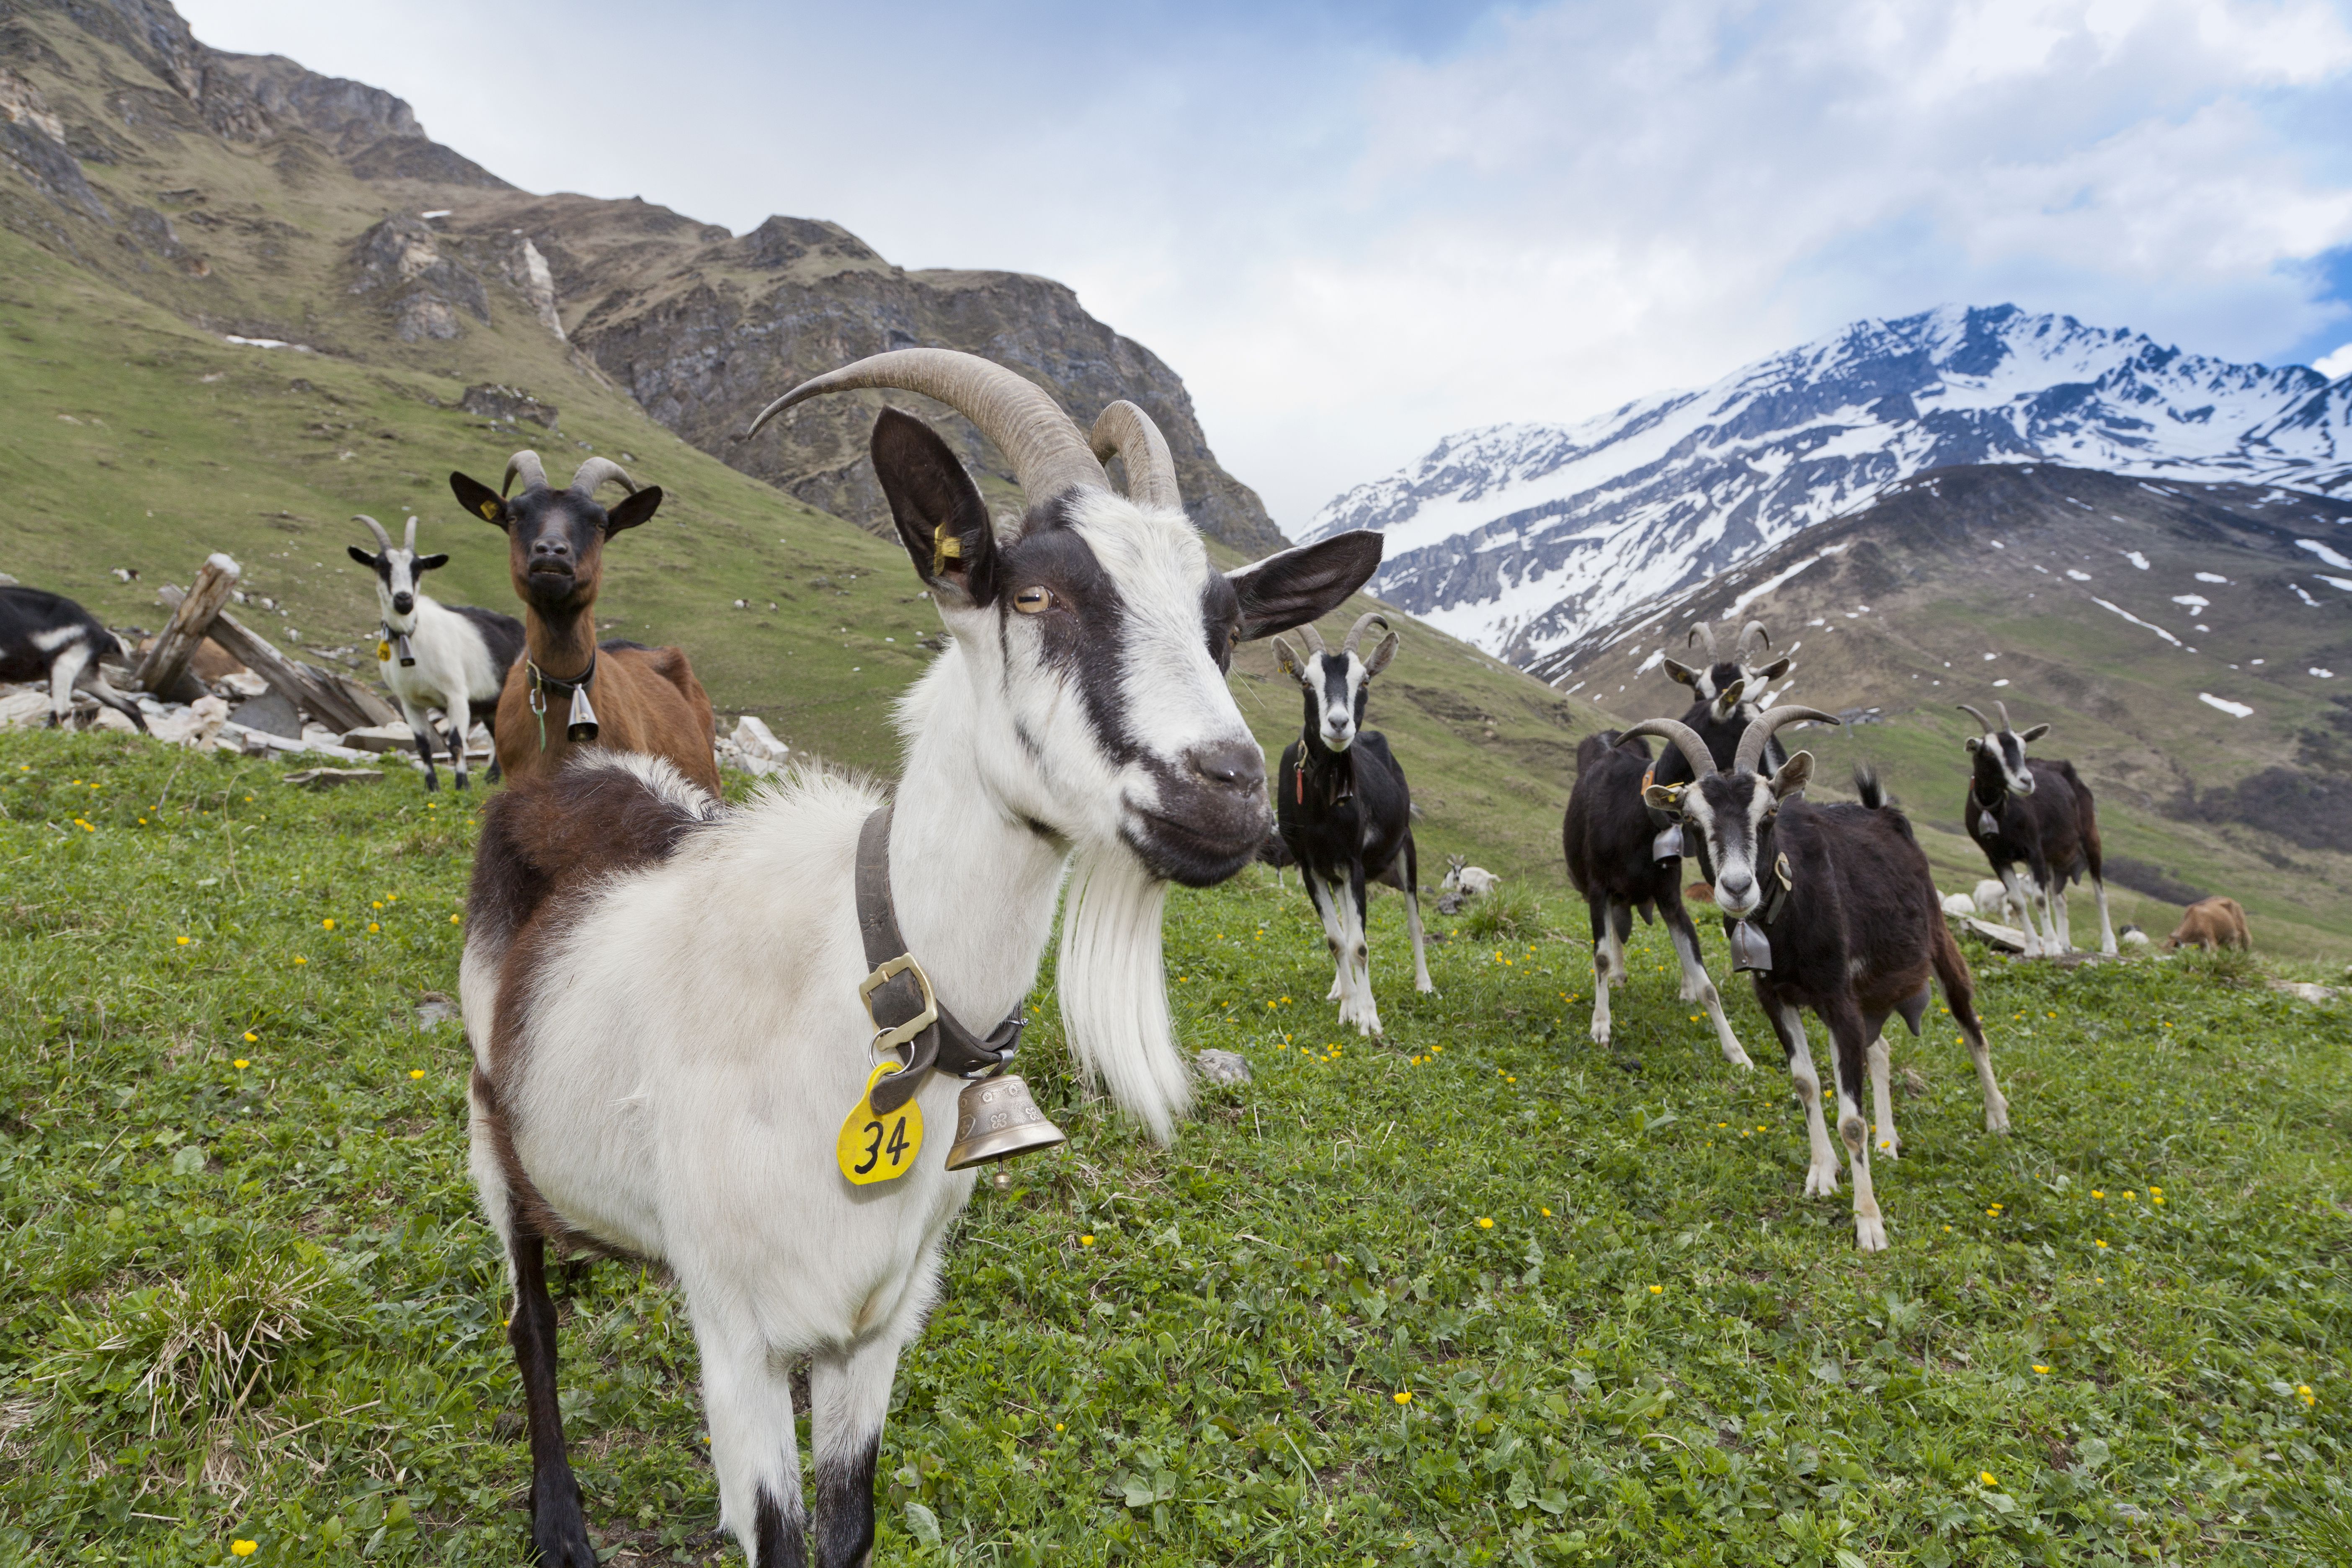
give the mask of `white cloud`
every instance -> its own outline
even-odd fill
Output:
[[[2352,342],[2347,342],[2329,353],[2314,361],[2312,367],[2333,381],[2352,374]]]
[[[1445,432],[1506,419],[1580,417],[1661,387],[1696,384],[1859,316],[2006,300],[2148,331],[2200,352],[2275,359],[2344,317],[2312,259],[2352,240],[2352,160],[2325,129],[2352,113],[2352,30],[2315,0],[1981,0],[1935,8],[1884,0],[1664,0],[1641,7],[1581,1],[1504,9],[1426,38],[1378,35],[1340,7],[1087,7],[1045,0],[987,7],[753,7],[537,0],[186,0],[199,35],[226,47],[278,51],[408,96],[432,133],[524,186],[644,197],[742,231],[772,210],[836,218],[906,266],[1004,267],[1052,275],[1185,375],[1217,452],[1295,529],[1330,494],[1417,455]]]

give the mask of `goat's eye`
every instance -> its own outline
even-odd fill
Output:
[[[1017,592],[1013,601],[1016,610],[1024,615],[1040,615],[1057,604],[1056,596],[1047,588],[1041,586],[1030,586]]]

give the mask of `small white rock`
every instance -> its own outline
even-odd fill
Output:
[[[1221,1049],[1211,1048],[1199,1051],[1196,1059],[1202,1077],[1209,1082],[1220,1085],[1237,1085],[1249,1083],[1252,1078],[1250,1067],[1246,1059],[1239,1054]]]

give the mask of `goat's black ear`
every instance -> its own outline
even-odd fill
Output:
[[[1672,680],[1686,686],[1696,687],[1697,672],[1694,668],[1685,666],[1672,658],[1665,658],[1663,662],[1664,669]]]
[[[372,571],[375,570],[377,565],[377,556],[357,545],[347,546],[348,552],[352,560]]]
[[[1766,681],[1777,679],[1788,672],[1791,665],[1791,659],[1785,656],[1757,670],[1757,679]]]
[[[1800,751],[1791,755],[1784,764],[1771,775],[1769,785],[1776,798],[1783,798],[1804,788],[1810,780],[1814,767],[1814,759],[1809,752]]]
[[[420,574],[437,569],[446,565],[451,557],[446,553],[443,552],[418,557],[412,563],[412,573]]]
[[[877,418],[870,442],[871,457],[902,541],[919,574],[936,590],[976,607],[994,600],[996,553],[993,528],[979,489],[943,439],[922,419],[887,406]]]
[[[1390,632],[1379,643],[1366,660],[1367,679],[1379,675],[1392,658],[1399,646],[1399,638],[1397,633]]]
[[[2034,726],[2019,736],[2021,742],[2030,743],[2042,738],[2050,731],[2051,726],[2045,722]]]
[[[504,501],[496,490],[459,472],[452,472],[449,480],[454,495],[463,508],[504,531],[509,527],[509,517]]]
[[[1255,640],[1316,620],[1338,607],[1362,586],[1380,564],[1385,540],[1379,532],[1355,530],[1313,543],[1286,551],[1226,574],[1240,601],[1240,638]]]
[[[646,521],[654,516],[665,497],[659,486],[649,486],[632,493],[608,510],[604,532],[607,537]]]

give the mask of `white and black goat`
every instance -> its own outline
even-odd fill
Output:
[[[495,728],[497,706],[508,672],[524,647],[522,623],[511,616],[471,605],[444,605],[421,592],[422,575],[448,563],[446,552],[420,556],[415,550],[417,518],[409,516],[403,543],[396,546],[380,523],[363,513],[352,519],[366,525],[377,543],[373,553],[358,545],[348,547],[352,559],[373,571],[381,619],[378,652],[380,675],[402,710],[425,768],[427,791],[437,789],[430,710],[440,710],[449,727],[446,739],[457,789],[467,788],[467,735],[476,721]],[[501,775],[494,754],[488,779],[495,784]]]
[[[1713,627],[1705,622],[1693,626],[1685,640],[1705,642],[1707,663],[1690,667],[1667,658],[1664,667],[1671,679],[1692,689],[1695,700],[1679,721],[1700,736],[1719,769],[1731,763],[1741,735],[1761,710],[1758,701],[1769,682],[1788,674],[1792,663],[1787,655],[1760,664],[1758,656],[1770,648],[1769,634],[1760,620],[1749,620],[1738,633],[1732,658],[1720,658]],[[1654,783],[1687,783],[1692,775],[1677,751],[1671,748],[1660,760]],[[1768,767],[1776,768],[1787,759],[1775,741],[1763,758]]]
[[[2024,747],[2050,731],[2047,723],[2015,732],[2003,702],[1996,700],[1999,726],[1969,704],[1956,705],[1979,722],[1984,733],[1965,741],[1973,765],[1964,809],[1965,825],[2021,916],[2025,957],[2063,955],[2072,950],[2066,892],[2071,883],[2088,874],[2100,922],[2100,952],[2112,957],[2119,952],[2103,880],[2103,852],[2094,797],[2070,761],[2043,759],[2028,765]]]
[[[1370,975],[1366,917],[1369,884],[1383,881],[1404,895],[1418,993],[1433,993],[1418,904],[1417,852],[1411,828],[1412,803],[1406,779],[1381,732],[1362,728],[1370,681],[1392,659],[1399,639],[1376,611],[1359,617],[1337,652],[1328,651],[1311,623],[1299,628],[1308,652],[1303,657],[1284,639],[1275,643],[1278,668],[1300,683],[1306,710],[1301,736],[1284,749],[1276,785],[1277,827],[1325,929],[1336,974],[1327,999],[1339,1002],[1339,1021],[1370,1036],[1382,1032]],[[1367,656],[1358,648],[1364,631],[1377,624],[1385,634]]]
[[[1837,723],[1836,716],[1804,707],[1774,707],[1748,729],[1730,768],[1719,771],[1696,732],[1674,721],[1653,720],[1626,732],[1664,736],[1680,751],[1696,776],[1688,785],[1649,785],[1644,800],[1704,839],[1717,868],[1715,900],[1728,919],[1750,925],[1746,944],[1735,933],[1735,954],[1746,947],[1758,1000],[1781,1040],[1806,1118],[1811,1152],[1805,1194],[1834,1195],[1841,1164],[1824,1121],[1821,1083],[1809,1049],[1801,1008],[1820,1016],[1832,1037],[1839,1133],[1852,1165],[1856,1243],[1865,1252],[1888,1245],[1871,1173],[1872,1130],[1861,1109],[1865,1067],[1874,1089],[1879,1153],[1897,1155],[1884,1023],[1898,1015],[1916,1035],[1937,981],[1974,1059],[1983,1093],[1987,1131],[2006,1132],[2009,1115],[1973,1005],[1973,978],[1944,920],[1927,858],[1903,811],[1886,803],[1874,773],[1856,769],[1860,804],[1813,805],[1800,797],[1814,766],[1811,754],[1801,751],[1767,773],[1756,771],[1773,731],[1801,720]],[[1758,934],[1769,952],[1756,952]]]
[[[874,1467],[898,1361],[938,1295],[941,1241],[971,1194],[974,1174],[943,1168],[960,1084],[925,1072],[912,1100],[936,1138],[890,1183],[854,1187],[836,1166],[843,1114],[866,1102],[876,1029],[859,997],[869,971],[855,876],[862,835],[886,800],[873,784],[808,768],[728,811],[660,758],[585,747],[549,777],[516,777],[485,812],[460,986],[472,1048],[472,1174],[514,1270],[513,1345],[523,1375],[533,1456],[532,1539],[549,1568],[594,1568],[577,1489],[565,1456],[543,1248],[549,1241],[661,1261],[685,1291],[698,1341],[721,1517],[758,1568],[806,1563],[804,1508],[791,1388],[794,1361],[809,1357],[818,1568],[863,1563],[874,1542]],[[1189,1068],[1171,1037],[1160,936],[1167,884],[1213,885],[1251,862],[1268,829],[1264,757],[1225,684],[1233,647],[1329,612],[1378,565],[1380,536],[1350,532],[1220,574],[1185,515],[1164,440],[1131,404],[1112,404],[1087,437],[1028,380],[965,353],[915,348],[874,356],[795,388],[760,420],[821,393],[887,386],[922,394],[964,414],[1013,463],[1029,509],[1002,529],[948,445],[919,418],[884,408],[870,452],[903,543],[950,640],[898,705],[904,766],[886,829],[887,899],[940,1009],[982,1028],[1022,1014],[1068,879],[1057,992],[1073,1052],[1125,1110],[1165,1141],[1190,1100]],[[1123,458],[1129,493],[1111,489],[1097,454]]]
[[[50,689],[50,725],[63,726],[70,716],[74,691],[80,690],[126,716],[142,732],[149,729],[135,700],[114,689],[106,679],[99,662],[104,656],[122,653],[121,641],[79,604],[49,591],[16,585],[0,585],[0,680],[46,683]]]
[[[1681,860],[1687,847],[1679,833],[1662,846],[1660,830],[1643,799],[1643,786],[1654,770],[1647,742],[1608,731],[1585,737],[1577,750],[1578,775],[1563,817],[1562,844],[1570,879],[1587,900],[1592,934],[1594,981],[1591,1037],[1596,1045],[1608,1046],[1612,1032],[1610,988],[1628,979],[1624,951],[1634,910],[1666,926],[1680,959],[1682,1001],[1702,1002],[1717,1030],[1725,1060],[1740,1068],[1753,1066],[1730,1027],[1717,991],[1705,967],[1696,929],[1684,902]]]

